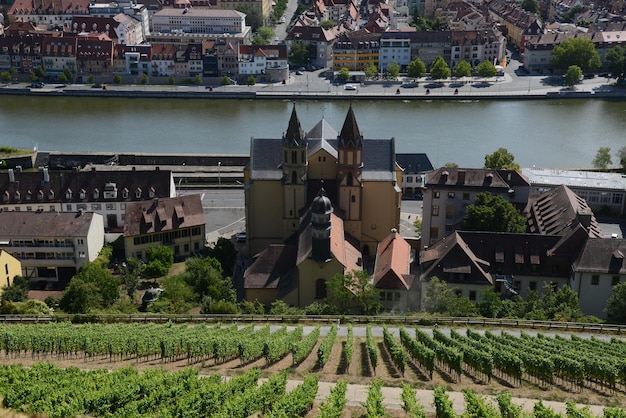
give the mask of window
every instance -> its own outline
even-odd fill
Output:
[[[435,191],[433,195],[435,197],[433,198],[438,198],[440,197],[440,193],[439,191]]]
[[[379,300],[381,301],[385,301],[385,292],[381,291],[379,294]]]
[[[318,279],[316,282],[316,286],[315,299],[322,299],[326,298],[327,294],[326,289],[326,281],[323,279]]]
[[[470,290],[469,293],[469,300],[474,301],[476,300],[476,291],[474,290]]]
[[[620,283],[620,277],[618,276],[613,276],[612,279],[612,286],[614,286]]]
[[[531,281],[529,284],[529,289],[535,291],[536,291],[537,287],[537,282],[535,281]]]
[[[433,239],[434,240],[438,239],[438,228],[436,227],[431,227],[430,229],[431,243]]]
[[[116,208],[116,204],[114,203],[107,203],[106,206],[106,210],[115,210]]]
[[[413,183],[413,177],[407,177],[406,180],[407,183]]]
[[[469,200],[470,198],[470,194],[468,193],[463,193],[462,198],[464,200]]]
[[[592,275],[591,280],[591,285],[597,286],[598,284],[599,286],[599,275]]]
[[[448,198],[454,198],[455,196],[455,192],[448,192]]]
[[[439,216],[439,206],[437,205],[433,205],[432,208],[432,216]]]

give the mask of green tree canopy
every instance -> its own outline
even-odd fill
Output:
[[[576,65],[570,65],[564,77],[564,80],[567,85],[571,88],[573,88],[575,84],[576,84],[582,79],[583,75],[581,68]]]
[[[430,70],[430,74],[433,79],[440,80],[449,78],[451,73],[448,65],[442,57],[438,56],[432,64]]]
[[[191,287],[199,300],[206,295],[215,301],[224,300],[235,303],[236,295],[232,285],[232,281],[229,277],[224,278],[222,272],[222,267],[220,263],[217,259],[210,257],[191,257],[186,262],[186,270],[181,276],[187,285]]]
[[[626,282],[622,282],[612,287],[613,292],[609,297],[605,308],[608,318],[608,320],[614,323],[626,324]]]
[[[342,82],[343,83],[347,82],[350,78],[350,72],[348,68],[344,67],[343,67],[338,71],[337,76],[338,81]]]
[[[520,5],[521,8],[529,12],[534,13],[538,13],[539,9],[539,6],[537,0],[523,0]]]
[[[400,67],[398,63],[396,61],[392,61],[387,67],[387,73],[389,77],[394,78],[398,77],[400,71]]]
[[[417,57],[408,64],[407,69],[407,75],[412,78],[421,78],[426,72],[426,67],[423,61],[422,61]]]
[[[496,76],[497,72],[497,71],[494,65],[490,61],[486,60],[485,60],[480,63],[479,63],[477,67],[477,71],[480,76],[484,78],[487,78]]]
[[[467,61],[463,60],[462,60],[455,66],[454,71],[454,76],[458,78],[467,77],[471,76],[471,70],[472,70],[471,66]]]
[[[6,82],[11,81],[11,75],[9,72],[5,71],[4,71],[0,73],[0,79],[2,82]]]
[[[570,38],[564,41],[560,44],[554,47],[552,54],[552,64],[557,68],[565,70],[572,65],[577,65],[585,72],[599,68],[601,64],[600,56],[596,50],[594,43],[589,38]]]
[[[149,80],[149,78],[147,74],[143,73],[142,74],[140,78],[140,82],[143,86],[144,85],[148,84]]]
[[[311,50],[310,45],[302,42],[297,41],[292,44],[291,49],[289,53],[289,61],[295,65],[304,66],[309,64],[311,56]]]
[[[602,170],[607,170],[608,166],[612,164],[612,161],[610,153],[611,149],[610,147],[600,147],[597,152],[592,162],[594,168]]]
[[[374,78],[377,75],[378,71],[378,70],[376,66],[373,62],[368,62],[368,63],[365,68],[365,74],[368,79]]]
[[[616,78],[622,80],[626,77],[626,49],[618,44],[610,49],[607,53],[605,57],[607,64],[608,69],[611,75]]]
[[[208,257],[214,258],[220,263],[224,276],[232,276],[236,257],[237,251],[232,241],[221,236],[213,247],[208,248],[207,253]]]
[[[331,29],[336,26],[335,22],[332,20],[325,20],[320,23],[320,27],[327,30]]]
[[[511,170],[520,171],[520,166],[515,162],[515,158],[513,154],[509,152],[506,148],[500,148],[491,154],[487,154],[485,157],[485,168],[498,169],[507,169]]]
[[[65,83],[67,82],[67,78],[65,74],[64,73],[60,73],[59,75],[58,73],[57,79],[59,83]]]
[[[509,202],[499,195],[493,195],[488,192],[481,192],[476,195],[474,204],[467,206],[465,217],[463,221],[463,228],[467,230],[476,231],[508,232],[519,233],[525,232],[526,228],[526,220],[522,214]]]
[[[269,44],[274,37],[275,34],[273,29],[267,26],[263,26],[258,29],[257,34],[253,39],[253,44],[260,45]]]
[[[115,74],[113,78],[113,83],[116,84],[121,84],[122,80],[122,79],[121,75],[117,74]]]
[[[626,169],[626,145],[618,150],[617,156],[618,156],[622,168]]]
[[[67,78],[67,80],[72,80],[74,76],[72,69],[69,67],[65,67],[63,73]]]
[[[359,309],[361,314],[375,314],[380,310],[381,306],[378,301],[379,295],[378,290],[374,287],[372,277],[365,271],[354,271],[344,274],[337,274],[326,282],[328,295],[325,302],[331,305],[336,306],[340,313],[345,314],[350,313],[353,308]]]
[[[60,308],[66,312],[71,313],[86,313],[95,309],[101,309],[110,307],[119,297],[118,280],[110,274],[107,268],[99,265],[94,262],[87,262],[82,267],[81,271],[71,279],[60,301]]]
[[[26,300],[28,296],[28,292],[30,287],[29,279],[21,276],[14,277],[11,285],[2,287],[2,292],[0,298],[1,301],[20,302]]]

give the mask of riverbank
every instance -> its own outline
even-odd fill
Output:
[[[564,98],[579,99],[583,98],[622,99],[626,98],[626,89],[596,80],[585,84],[586,79],[573,89],[565,87],[554,81],[536,77],[522,83],[507,77],[487,81],[475,80],[461,83],[457,82],[435,83],[424,80],[418,83],[386,82],[370,82],[350,85],[350,89],[346,89],[346,85],[336,85],[309,75],[305,78],[296,78],[285,84],[279,83],[259,84],[252,86],[231,85],[227,86],[181,85],[106,85],[102,88],[94,88],[90,85],[82,84],[52,84],[39,88],[32,88],[26,84],[10,84],[0,85],[0,95],[64,97],[76,97],[180,99],[241,100],[265,99],[270,100],[318,100],[322,101],[341,100],[354,101],[389,100],[393,101],[488,100],[530,100]]]

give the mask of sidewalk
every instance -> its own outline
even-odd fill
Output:
[[[369,385],[348,384],[346,395],[348,405],[358,406],[366,402]],[[402,402],[401,397],[402,389],[398,387],[383,387],[382,392],[386,408],[393,409],[401,409]],[[421,390],[417,389],[417,398],[420,405],[422,405],[427,412],[434,412],[433,401],[433,391],[429,390]],[[447,392],[456,412],[460,414],[465,411],[465,404],[462,392]],[[329,382],[319,382],[318,394],[316,398],[316,402],[322,403],[330,393],[330,391],[334,384]],[[525,411],[532,412],[534,405],[539,399],[512,398],[512,400],[515,404],[522,405]],[[561,402],[549,401],[544,400],[543,404],[548,407],[552,408],[555,412],[565,414],[566,408],[566,404]],[[589,406],[591,413],[597,416],[602,416],[604,407],[602,406],[593,405]],[[287,386],[288,390],[303,382],[294,380],[289,380]],[[488,398],[492,399],[497,409],[497,403],[494,396],[486,395]],[[579,407],[585,405],[577,404]]]

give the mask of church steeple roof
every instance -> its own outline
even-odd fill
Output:
[[[343,147],[360,147],[361,145],[362,138],[351,104],[349,109],[338,139],[339,139]]]
[[[294,105],[288,126],[287,133],[283,135],[283,146],[292,147],[298,147],[304,145],[305,141],[305,134],[302,128]]]

